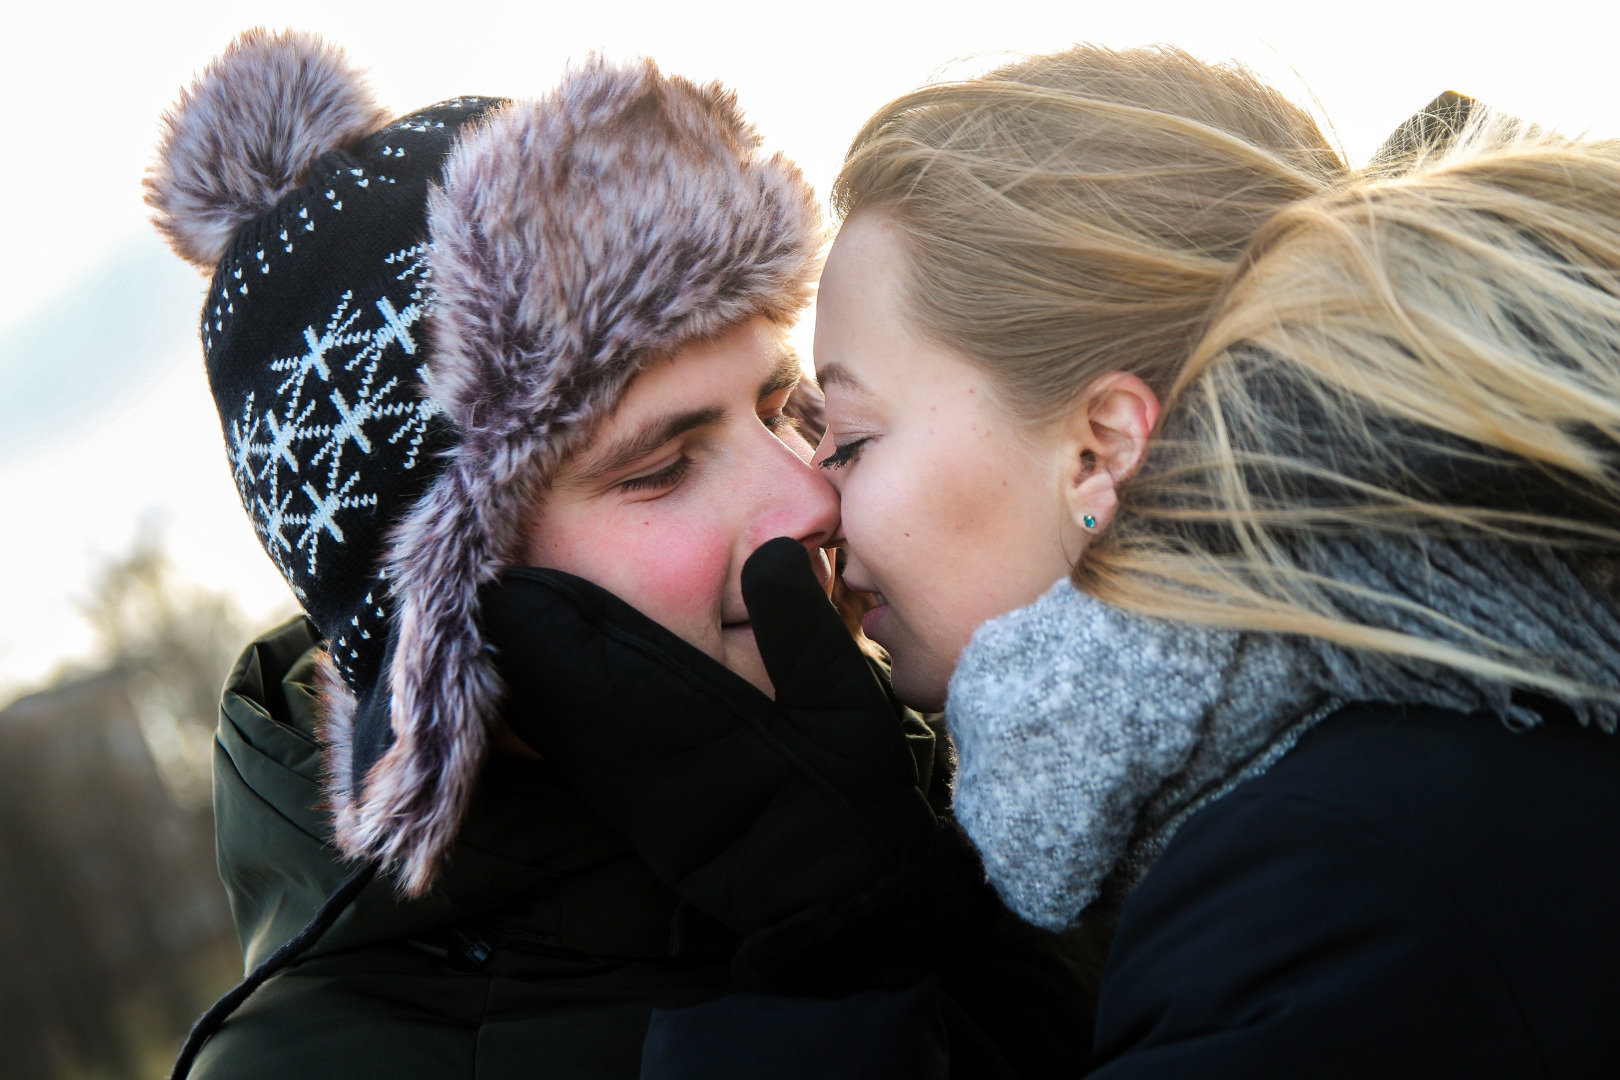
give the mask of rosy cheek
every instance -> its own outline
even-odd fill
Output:
[[[640,599],[635,606],[694,643],[706,648],[710,642],[693,640],[691,634],[698,631],[711,638],[718,631],[717,617],[725,589],[731,554],[729,537],[701,526],[694,527],[649,525],[627,530],[632,535],[615,540],[623,547],[620,565],[633,582],[627,585]]]
[[[594,520],[587,529],[558,529],[548,546],[548,565],[578,575],[607,589],[688,642],[713,656],[719,656],[718,611],[725,592],[730,555],[729,538],[712,529],[662,520],[658,515],[632,512],[610,521]]]

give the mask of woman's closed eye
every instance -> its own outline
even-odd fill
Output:
[[[683,453],[667,465],[652,471],[625,479],[616,485],[619,490],[628,493],[643,491],[659,491],[671,489],[678,485],[692,469],[694,462],[692,458]]]
[[[858,457],[862,447],[870,441],[870,437],[862,437],[835,446],[835,450],[819,463],[822,469],[838,469],[850,464]]]

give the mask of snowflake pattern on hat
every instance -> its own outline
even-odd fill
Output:
[[[388,531],[441,468],[439,454],[453,442],[450,424],[423,389],[428,353],[426,331],[430,301],[426,196],[460,127],[495,103],[491,99],[459,98],[396,121],[350,148],[331,151],[317,159],[306,181],[268,213],[245,225],[217,267],[202,314],[202,338],[233,482],[262,546],[329,643],[332,658],[351,687],[374,682],[383,655],[392,600],[381,565]]]
[[[392,347],[417,356],[418,346],[412,331],[425,311],[426,245],[417,245],[386,256],[385,262],[403,267],[394,279],[418,281],[408,305],[397,311],[386,295],[367,304],[357,304],[352,290],[345,291],[324,327],[304,329],[308,349],[302,355],[272,359],[268,369],[283,376],[271,401],[258,403],[256,390],[246,393],[240,416],[230,421],[226,435],[237,489],[267,552],[290,581],[295,574],[288,560],[301,559],[301,576],[317,577],[322,539],[343,543],[342,511],[375,507],[378,497],[364,482],[365,458],[375,452],[374,439],[407,451],[394,467],[412,469],[417,463],[429,419],[439,411],[434,402],[402,391],[400,375],[384,372],[384,353]],[[327,355],[340,346],[354,351],[339,369],[346,379],[338,381]]]

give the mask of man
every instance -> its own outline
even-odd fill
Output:
[[[998,1039],[1027,1055],[1041,1039],[990,1037],[927,978],[934,951],[918,944],[898,963],[845,941],[835,980],[809,978],[825,1002],[780,1009],[732,991],[802,989],[803,943],[874,922],[847,907],[926,862],[940,841],[944,743],[920,718],[902,718],[821,595],[837,507],[787,414],[799,373],[781,335],[806,303],[820,231],[813,195],[791,163],[761,155],[729,92],[662,76],[653,65],[585,64],[540,102],[458,98],[390,123],[340,53],[305,35],[243,35],[180,99],[148,186],[158,225],[181,254],[214,274],[202,322],[209,374],[244,509],[308,615],[254,644],[226,683],[215,766],[220,863],[253,977],[194,1031],[177,1073],[208,1036],[194,1076],[639,1076],[653,1010],[666,1009],[648,1069],[686,1067],[741,1043],[730,1032],[864,1031],[826,1043],[835,1057],[755,1061],[756,1073],[943,1075],[947,1013],[964,1062],[999,1062]],[[941,924],[977,946],[995,918],[976,870],[949,880]],[[807,686],[798,658],[814,651],[834,674]]]

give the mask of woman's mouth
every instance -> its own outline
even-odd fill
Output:
[[[861,621],[861,629],[867,637],[877,640],[876,635],[889,610],[888,602],[883,593],[874,591],[868,594],[874,606],[863,615]]]

